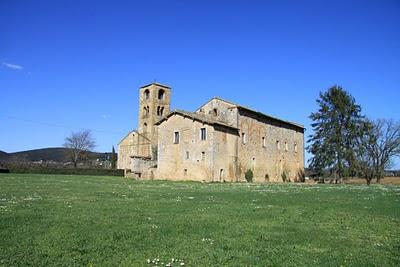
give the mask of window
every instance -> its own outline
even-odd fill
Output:
[[[143,132],[146,133],[147,131],[147,125],[146,121],[143,125]]]
[[[184,176],[187,176],[187,169],[184,169]]]
[[[157,116],[162,116],[163,115],[164,107],[162,107],[158,106],[157,109]]]
[[[220,178],[219,176],[220,181],[224,181],[224,170],[222,169],[220,169]]]
[[[288,151],[288,144],[289,143],[285,142],[285,151]]]
[[[216,116],[218,115],[218,111],[215,107],[213,110],[213,115]]]
[[[201,128],[200,131],[200,139],[202,140],[206,140],[206,128]]]
[[[298,151],[297,143],[294,143],[294,152],[297,153]]]
[[[245,144],[247,143],[247,137],[245,133],[242,133],[242,143]]]
[[[262,137],[262,147],[266,147],[266,138],[264,137]]]
[[[174,132],[174,144],[179,144],[180,139],[180,135],[179,132]]]
[[[190,155],[189,151],[186,151],[186,156],[185,157],[187,161],[190,157]]]
[[[143,116],[146,117],[149,115],[150,111],[150,110],[149,106],[147,106],[143,108]]]
[[[164,99],[165,91],[162,89],[161,88],[158,92],[158,98],[159,100],[163,100]]]
[[[145,100],[148,100],[150,95],[150,93],[148,89],[146,89],[144,93],[144,96]]]
[[[276,146],[277,150],[280,150],[280,142],[278,139],[276,142]]]
[[[203,152],[205,151],[201,152],[201,160],[204,161],[205,159],[205,152]]]

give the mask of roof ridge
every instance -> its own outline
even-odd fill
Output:
[[[224,122],[216,120],[205,114],[200,113],[196,112],[192,112],[176,109],[169,113],[163,118],[156,122],[155,125],[159,125],[170,117],[175,114],[179,114],[183,116],[186,116],[199,121],[212,125],[216,124],[219,125],[230,128],[237,129],[236,127],[229,125]]]
[[[209,100],[209,101],[202,105],[199,109],[203,106],[208,103],[212,100],[214,99],[226,102],[227,103],[236,106],[236,107],[244,109],[261,115],[279,121],[298,127],[305,129],[304,125],[303,125],[276,117],[262,112],[256,110],[243,105],[238,104],[229,100],[224,99],[220,97],[214,97]]]
[[[140,87],[140,88],[144,88],[148,87],[152,85],[156,85],[161,87],[170,89],[172,88],[167,85],[162,84],[157,82],[153,82],[151,83],[150,83]]]

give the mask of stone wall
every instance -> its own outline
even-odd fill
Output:
[[[239,123],[240,132],[239,149],[239,175],[244,181],[244,174],[247,169],[252,169],[254,174],[254,178],[256,182],[266,182],[270,181],[277,182],[281,182],[283,173],[286,173],[287,178],[292,181],[296,180],[299,171],[304,170],[304,138],[303,129],[260,116],[245,110],[240,110]]]
[[[167,120],[162,123],[159,127],[158,158],[158,179],[178,180],[213,181],[213,164],[215,159],[214,150],[214,130],[212,126],[194,120],[190,118],[186,118],[177,114],[172,116]],[[207,140],[200,140],[200,129],[205,127],[207,134]],[[174,144],[174,132],[180,132],[180,140],[179,144]]]
[[[223,126],[205,124],[180,115],[174,115],[159,125],[158,162],[158,175],[160,179],[210,181],[225,181],[232,182],[245,181],[245,172],[249,169],[253,170],[255,182],[282,182],[285,175],[287,181],[296,181],[299,171],[304,171],[304,136],[302,128],[264,116],[245,109],[235,109],[238,113],[238,120],[239,130]],[[200,128],[207,128],[207,140],[200,141]],[[173,144],[174,132],[180,132],[180,144]],[[201,152],[205,152],[203,160]],[[189,152],[189,158],[186,157]]]
[[[138,147],[137,136],[136,132],[132,131],[119,143],[118,148],[118,155],[117,168],[119,169],[130,170],[131,168],[131,156],[137,154]]]
[[[237,182],[239,177],[238,174],[238,159],[237,155],[238,149],[237,143],[238,137],[238,131],[233,129],[228,128],[219,126],[214,126],[214,154],[213,165],[214,181],[227,182]]]
[[[218,121],[224,122],[224,123],[233,127],[237,127],[238,125],[238,110],[236,106],[232,104],[214,97],[213,99],[208,102],[198,109],[196,112],[205,114]]]
[[[131,162],[131,168],[129,172],[125,173],[125,176],[132,178],[139,179],[147,179],[151,180],[155,178],[156,174],[157,166],[157,161],[150,158],[135,156],[133,156]]]
[[[170,94],[171,96],[170,88],[159,84],[153,83],[140,89],[138,123],[138,132],[142,140],[139,142],[142,144],[138,152],[139,155],[145,157],[151,157],[151,145],[157,145],[158,141],[158,133],[157,128],[154,124],[167,115],[170,111]],[[159,94],[160,90],[164,92],[163,97],[159,100]]]

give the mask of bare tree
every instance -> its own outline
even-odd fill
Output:
[[[96,146],[94,139],[90,130],[81,130],[77,132],[72,132],[70,136],[66,137],[65,140],[64,147],[67,148],[70,156],[75,168],[77,167],[77,164],[83,155],[87,152],[93,150]]]
[[[400,156],[400,123],[389,120],[380,119],[375,121],[367,121],[364,125],[363,137],[361,138],[358,150],[358,167],[361,173],[367,181],[368,186],[372,179],[376,178],[378,183],[384,176],[385,169],[388,169],[392,167],[393,159],[395,157]]]

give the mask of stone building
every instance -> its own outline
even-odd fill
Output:
[[[279,119],[217,97],[210,100],[193,112],[178,110],[170,111],[170,104],[171,88],[157,83],[153,83],[140,88],[140,92],[138,130],[130,132],[119,144],[119,151],[118,168],[126,170],[126,176],[145,179],[154,179],[237,182],[245,180],[245,174],[246,170],[252,170],[255,182],[268,182],[297,181],[304,171],[304,127],[298,124]]]

